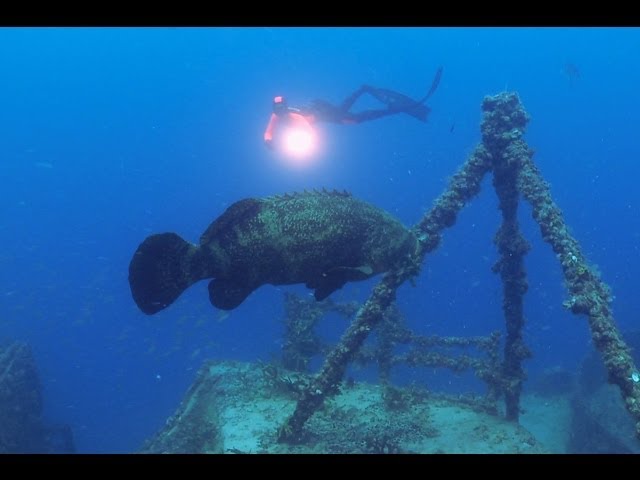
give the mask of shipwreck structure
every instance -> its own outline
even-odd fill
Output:
[[[401,393],[391,382],[391,369],[398,366],[442,368],[458,373],[470,371],[487,385],[487,392],[484,398],[469,396],[466,401],[477,409],[493,414],[498,414],[497,402],[505,380],[501,367],[499,350],[501,337],[500,332],[496,331],[487,336],[463,337],[424,336],[416,334],[406,326],[404,316],[396,304],[392,303],[385,311],[380,322],[376,327],[374,341],[362,346],[352,359],[353,364],[363,367],[374,365],[377,369],[383,397],[393,406],[393,399]],[[330,313],[336,313],[351,322],[361,306],[357,302],[337,303],[329,299],[318,302],[308,297],[303,297],[290,293],[285,293],[285,333],[280,363],[284,370],[309,375],[309,365],[314,357],[328,355],[334,346],[320,340],[316,327],[321,319]],[[475,355],[469,354],[469,350],[476,350]],[[455,401],[462,401],[460,395]],[[455,351],[463,351],[456,356]],[[346,380],[349,385],[354,380]]]
[[[521,198],[530,203],[544,241],[551,245],[561,266],[567,292],[563,307],[587,319],[598,358],[610,387],[621,394],[624,406],[635,422],[633,426],[622,414],[618,417],[630,427],[628,437],[640,437],[640,374],[612,316],[610,290],[587,260],[577,240],[570,233],[544,179],[533,162],[532,153],[523,138],[529,118],[516,93],[503,93],[483,99],[482,141],[453,176],[447,188],[412,230],[419,240],[415,253],[381,278],[365,303],[338,303],[328,299],[317,301],[290,293],[285,294],[284,337],[279,359],[271,363],[205,362],[177,410],[162,429],[142,447],[142,452],[281,453],[332,453],[541,452],[548,448],[521,426],[521,396],[525,373],[522,364],[532,353],[523,340],[523,300],[528,287],[523,260],[530,248],[519,227],[517,214]],[[482,180],[491,173],[503,220],[493,239],[500,256],[491,269],[501,277],[503,288],[502,306],[506,325],[504,331],[476,337],[419,336],[408,328],[395,302],[397,288],[418,275],[426,255],[438,248],[443,230],[455,225],[458,214],[480,191]],[[445,396],[421,388],[398,388],[391,383],[391,370],[398,365],[449,369],[455,372],[470,371],[487,386],[484,396]],[[347,327],[337,345],[322,340],[315,327],[328,314],[345,318]],[[373,384],[345,378],[349,365],[376,366],[380,382]],[[640,446],[626,437],[625,449],[617,447],[620,439],[612,439],[607,445],[575,444],[569,451],[634,451]],[[571,428],[587,436],[586,418],[607,402],[588,402],[584,395],[574,417],[581,428]],[[324,364],[313,374],[312,360],[320,358]],[[589,432],[604,431],[600,424],[590,426]],[[600,441],[602,435],[587,435]]]
[[[0,453],[74,453],[75,449],[71,428],[67,425],[49,425],[42,419],[43,401],[40,380],[35,360],[29,345],[22,342],[13,342],[0,345]]]
[[[519,228],[517,213],[521,197],[532,205],[533,218],[539,225],[543,240],[550,244],[561,265],[568,296],[563,305],[575,314],[585,315],[588,321],[594,345],[601,355],[610,383],[618,386],[627,410],[636,421],[636,434],[640,437],[640,376],[629,350],[616,326],[612,313],[610,290],[587,260],[577,240],[570,234],[559,207],[554,202],[549,188],[532,159],[533,154],[523,138],[529,118],[516,93],[507,92],[485,98],[483,102],[482,141],[452,178],[445,192],[435,200],[432,207],[413,228],[420,242],[415,255],[398,268],[385,274],[368,299],[359,309],[337,345],[329,351],[321,369],[303,389],[294,411],[281,426],[277,435],[278,441],[293,444],[302,441],[305,423],[327,400],[338,392],[348,365],[363,356],[362,346],[373,330],[382,328],[386,313],[394,301],[398,287],[418,274],[425,256],[439,246],[442,230],[454,226],[458,212],[479,193],[482,179],[491,172],[503,219],[494,240],[501,257],[492,268],[501,277],[503,284],[503,310],[507,327],[502,360],[490,353],[488,363],[476,364],[476,373],[488,383],[491,400],[504,398],[506,419],[518,423],[522,386],[525,377],[522,362],[532,354],[523,341],[523,299],[528,287],[523,260],[530,247]],[[445,359],[423,356],[421,364],[430,362],[446,367]],[[478,342],[491,346],[497,343],[489,337]],[[403,359],[409,365],[418,354]],[[304,367],[293,359],[289,366]],[[312,341],[306,345],[313,349],[319,346]],[[384,368],[381,364],[381,380],[384,385]],[[415,339],[417,344],[428,342],[424,339]],[[432,343],[448,341],[431,339]],[[448,342],[464,342],[462,338]],[[377,354],[385,352],[382,345]]]

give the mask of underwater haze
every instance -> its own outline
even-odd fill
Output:
[[[149,317],[133,301],[128,280],[129,263],[138,245],[149,235],[172,231],[193,243],[234,201],[323,188],[343,190],[394,215],[407,227],[418,222],[480,141],[481,104],[485,96],[515,91],[531,118],[524,137],[572,233],[613,292],[613,314],[621,331],[637,329],[640,226],[640,141],[636,128],[640,123],[640,28],[328,28],[322,27],[124,28],[1,28],[0,160],[0,342],[25,341],[33,351],[42,388],[45,422],[70,425],[77,453],[136,453],[175,411],[204,360],[268,361],[282,353],[284,291],[310,295],[303,285],[263,285],[231,312],[212,307],[204,281],[190,287],[169,307]],[[424,335],[485,335],[504,328],[501,278],[490,270],[499,257],[493,240],[502,219],[489,175],[479,195],[462,210],[455,225],[445,231],[439,248],[427,256],[415,285],[402,285],[396,302],[410,325]],[[522,364],[530,376],[558,367],[574,373],[593,348],[586,316],[574,315],[562,305],[568,296],[558,261],[531,216],[531,206],[522,201],[519,215],[522,231],[532,248],[524,259],[530,287],[524,297],[525,318],[524,340],[534,355]],[[416,99],[425,96],[440,65],[443,69],[440,85],[426,103],[431,110],[426,123],[402,113],[359,124],[318,123],[319,149],[307,163],[297,163],[262,142],[275,95],[284,95],[293,107],[317,98],[338,103],[363,84],[394,90]],[[455,393],[478,387],[473,378],[447,373],[431,378],[429,386]],[[335,301],[366,300],[378,277],[350,283],[331,295]],[[328,319],[322,334],[337,342],[346,324]],[[423,382],[424,371],[399,371],[398,382]],[[378,108],[369,97],[358,108]]]

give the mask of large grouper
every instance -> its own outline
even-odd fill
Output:
[[[139,245],[129,265],[129,282],[133,298],[142,312],[151,315],[169,306],[189,287],[200,280],[213,278],[208,286],[210,301],[217,308],[227,310],[235,309],[256,289],[264,284],[281,285],[303,283],[314,292],[315,300],[322,300],[350,281],[363,280],[389,270],[416,251],[417,237],[391,215],[345,192],[323,190],[257,199],[248,197],[233,204],[206,229],[197,245],[191,244],[174,233],[152,234]]]

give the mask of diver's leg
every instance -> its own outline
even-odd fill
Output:
[[[340,109],[344,112],[348,112],[358,99],[365,93],[370,95],[380,102],[388,106],[401,100],[405,101],[414,102],[414,101],[402,94],[391,90],[378,88],[364,84],[344,100],[340,106]]]
[[[363,85],[346,99],[340,107],[348,123],[360,123],[399,113],[406,113],[422,121],[426,121],[430,109],[424,105],[410,98],[405,95],[392,90],[373,87],[369,85]],[[365,93],[370,95],[381,103],[385,104],[389,108],[374,110],[366,110],[361,112],[353,113],[349,111],[357,99]]]
[[[401,93],[388,89],[375,87],[367,85],[361,86],[362,93],[367,93],[380,102],[386,105],[393,110],[403,110],[413,108],[420,103],[417,101]]]
[[[423,122],[426,122],[431,109],[425,105],[420,104],[416,104],[410,108],[402,109],[391,108],[376,110],[367,110],[355,113],[349,113],[348,118],[346,123],[359,123],[397,114],[404,113],[413,117]]]
[[[367,85],[363,85],[361,88],[363,92],[369,94],[377,100],[386,105],[390,105],[393,101],[393,97],[399,97],[404,95],[398,93],[391,90],[378,88]]]
[[[348,112],[360,96],[369,88],[371,88],[366,85],[364,85],[355,91],[350,95],[341,103],[340,108],[343,112]]]
[[[388,109],[381,110],[366,110],[361,112],[349,114],[349,121],[355,123],[360,123],[373,120],[384,117],[396,114],[401,113],[400,111]]]

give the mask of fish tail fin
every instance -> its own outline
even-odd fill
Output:
[[[174,233],[164,233],[149,236],[138,247],[131,260],[129,267],[129,282],[132,295],[135,302],[142,312],[149,315],[153,314],[165,308],[175,301],[186,289],[194,283],[206,277],[198,266],[205,262],[198,262],[198,257],[201,252],[199,247],[186,241]]]

